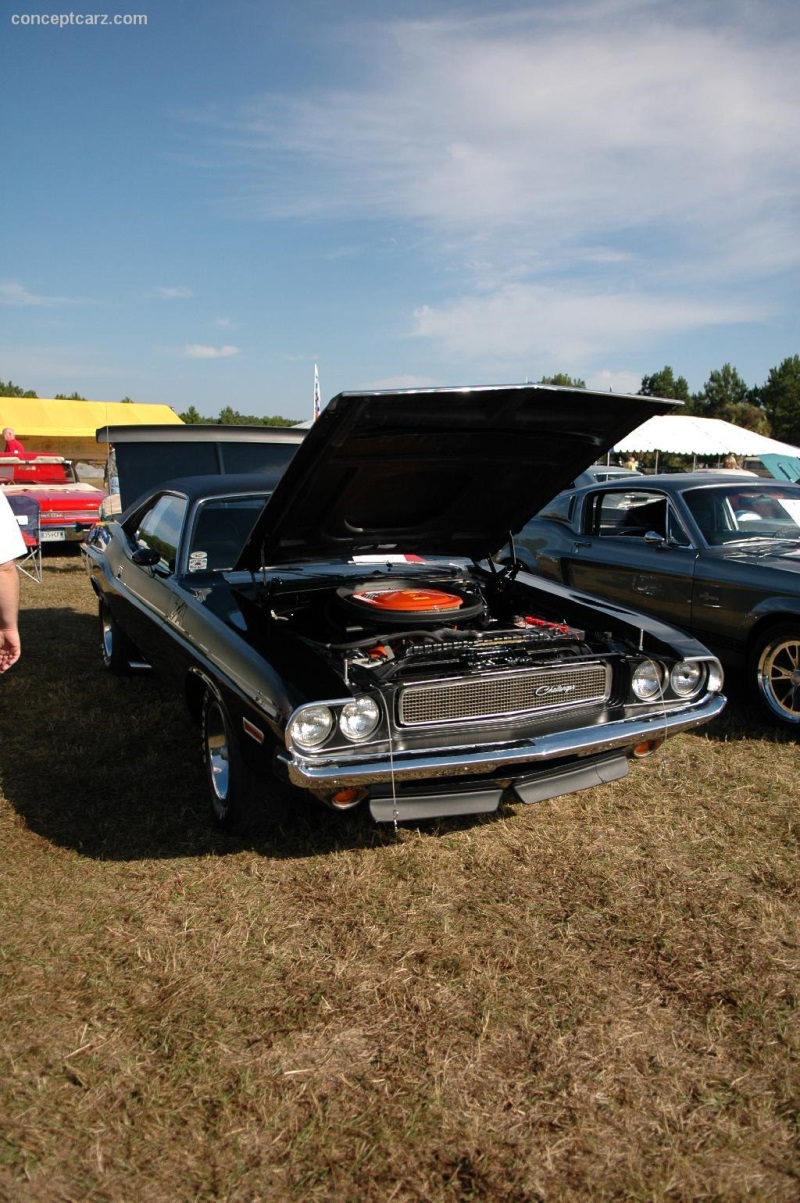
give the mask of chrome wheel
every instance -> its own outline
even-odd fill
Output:
[[[225,703],[215,690],[209,689],[204,698],[202,714],[202,750],[212,818],[217,825],[229,832],[244,834],[250,830],[257,818],[259,810],[257,792],[236,737],[236,730]]]
[[[794,728],[800,727],[800,627],[784,626],[772,630],[764,637],[756,650],[755,663],[755,685],[758,698],[770,717],[784,725]]]
[[[101,621],[102,655],[105,666],[109,667],[113,656],[114,648],[114,634],[113,625],[110,614],[104,606],[101,612],[100,623]]]
[[[99,604],[99,622],[101,642],[101,653],[104,666],[108,672],[117,675],[127,675],[130,671],[132,647],[120,630],[105,602],[101,600]]]
[[[204,738],[205,756],[212,807],[219,820],[225,820],[229,805],[229,795],[231,783],[231,770],[230,759],[231,753],[230,738],[224,716],[220,704],[215,700],[211,700],[206,707],[204,725]]]

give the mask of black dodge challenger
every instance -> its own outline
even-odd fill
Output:
[[[721,665],[697,640],[660,620],[494,563],[492,557],[539,508],[624,434],[671,402],[544,386],[344,393],[334,397],[283,468],[245,474],[183,478],[153,485],[115,520],[92,529],[83,554],[98,597],[102,658],[112,673],[150,666],[175,684],[199,722],[212,814],[226,829],[244,829],[277,798],[305,791],[339,811],[366,804],[375,820],[393,822],[494,811],[501,802],[534,802],[625,776],[630,759],[645,758],[670,734],[712,720],[724,707]]]

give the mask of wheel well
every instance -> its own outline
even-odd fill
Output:
[[[193,721],[199,725],[202,716],[203,700],[209,686],[197,673],[190,673],[185,684],[185,695],[187,706]]]
[[[793,623],[800,628],[800,614],[789,611],[781,613],[772,613],[761,618],[751,630],[748,636],[747,645],[747,657],[751,654],[754,647],[764,636],[769,630],[782,626],[788,623]]]

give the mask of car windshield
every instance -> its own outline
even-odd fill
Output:
[[[760,482],[752,484],[731,484],[723,488],[708,488],[689,490],[684,494],[684,498],[707,542],[712,545],[761,539],[782,538],[800,538],[800,488],[791,486],[770,488]]]

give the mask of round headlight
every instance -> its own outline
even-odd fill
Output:
[[[339,716],[339,726],[346,738],[356,742],[365,740],[371,735],[377,726],[380,718],[379,708],[373,699],[368,697],[360,697],[354,699],[343,706]]]
[[[329,707],[321,705],[310,705],[297,712],[289,725],[289,735],[293,742],[304,748],[314,748],[323,743],[330,733],[334,725],[333,715]]]
[[[697,661],[683,661],[676,664],[673,668],[670,675],[670,682],[672,690],[680,697],[688,697],[698,691],[703,679],[703,669],[701,663]]]
[[[632,688],[635,695],[640,701],[647,701],[659,696],[661,689],[661,673],[658,666],[653,662],[648,660],[639,664],[632,675]]]

